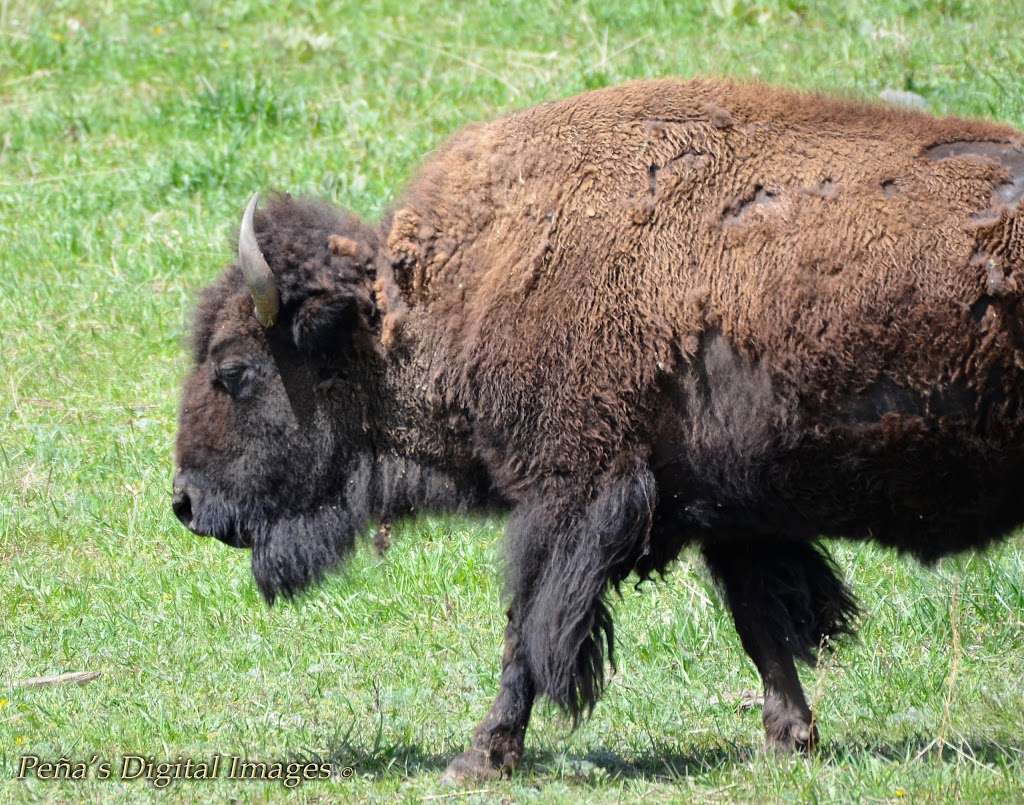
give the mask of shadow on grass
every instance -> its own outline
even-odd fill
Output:
[[[960,736],[940,743],[935,736],[916,734],[899,740],[887,741],[853,740],[849,741],[828,741],[819,752],[819,758],[823,763],[839,765],[861,757],[868,756],[894,762],[934,761],[951,762],[967,759],[983,765],[998,766],[1024,760],[1024,742],[1019,738],[1012,738],[1002,742],[988,738],[976,738]]]
[[[394,777],[408,777],[433,774],[440,775],[447,766],[448,761],[462,750],[454,750],[450,753],[437,754],[424,751],[418,744],[413,743],[375,749],[370,749],[344,744],[335,749],[328,759],[335,768],[350,766],[360,775],[368,775],[375,779]]]
[[[554,778],[582,783],[594,783],[609,779],[634,779],[665,782],[676,779],[700,777],[725,767],[749,764],[764,751],[761,745],[723,743],[682,752],[666,747],[665,753],[649,752],[629,757],[598,750],[575,756],[544,750],[529,750],[515,776]],[[939,759],[944,763],[954,763],[965,758],[975,763],[996,768],[1024,761],[1024,743],[1020,739],[1004,742],[966,737],[944,743],[941,748],[933,736],[915,735],[896,741],[828,741],[817,751],[816,760],[828,766],[840,766],[868,756],[892,762],[927,762]],[[337,766],[352,766],[358,774],[378,779],[441,774],[451,759],[463,750],[461,744],[444,753],[428,753],[416,743],[369,749],[345,743],[331,754],[330,761]]]
[[[724,766],[745,763],[757,754],[757,748],[740,745],[720,745],[683,753],[667,751],[663,754],[648,754],[627,759],[612,752],[596,751],[579,756],[529,748],[516,774],[523,777],[551,777],[582,782],[595,782],[601,779],[630,778],[661,780],[702,775]],[[415,743],[376,749],[355,746],[346,743],[336,748],[328,759],[336,767],[351,766],[359,774],[377,779],[434,774],[440,776],[451,760],[463,750],[463,746],[453,746],[449,753],[430,753]]]
[[[815,761],[827,766],[842,766],[866,757],[897,763],[929,762],[956,763],[965,759],[976,764],[997,768],[1024,762],[1024,741],[1018,738],[999,741],[986,738],[961,737],[939,744],[934,736],[918,734],[891,741],[880,740],[826,741],[816,752]],[[697,777],[727,766],[746,765],[766,751],[761,744],[721,744],[688,752],[667,751],[663,754],[649,753],[636,756],[628,760],[612,753],[595,752],[586,756],[586,760],[604,768],[610,776],[651,780],[684,777]]]

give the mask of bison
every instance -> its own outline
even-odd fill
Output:
[[[1002,539],[1024,520],[1024,309],[1024,135],[1009,127],[727,81],[642,81],[545,104],[461,130],[431,156],[378,225],[314,201],[274,194],[260,210],[255,195],[242,216],[237,259],[202,295],[194,321],[193,366],[183,385],[172,508],[188,529],[252,551],[253,576],[266,601],[296,595],[340,562],[369,527],[423,511],[508,511],[505,556],[507,622],[499,692],[466,751],[450,763],[448,778],[488,777],[511,769],[521,757],[532,704],[543,693],[576,722],[593,710],[613,658],[613,620],[606,597],[632,573],[641,579],[662,573],[685,546],[697,546],[722,590],[743,645],[763,678],[766,743],[782,751],[812,748],[817,734],[795,667],[855,628],[857,605],[820,540],[823,536],[875,541],[926,562]]]

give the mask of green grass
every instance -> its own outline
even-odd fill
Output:
[[[502,626],[497,561],[501,522],[438,518],[405,525],[383,561],[365,549],[345,572],[299,603],[266,609],[255,592],[245,555],[187,535],[170,514],[169,493],[177,387],[186,368],[185,321],[198,291],[230,257],[229,234],[250,191],[274,187],[322,195],[371,217],[381,212],[416,165],[443,137],[470,120],[639,76],[723,73],[871,98],[886,87],[918,91],[936,112],[988,117],[1024,126],[1024,50],[1018,41],[1024,3],[951,0],[825,3],[809,0],[597,3],[368,1],[334,6],[305,2],[0,2],[0,800],[156,798],[145,782],[12,782],[19,755],[108,759],[135,752],[163,760],[223,753],[270,759],[317,757],[355,768],[354,779],[308,783],[290,792],[277,783],[177,782],[168,793],[179,800],[437,797],[442,766],[464,743],[495,692]],[[521,773],[458,796],[483,801],[753,800],[1019,800],[1024,798],[1024,549],[1018,538],[995,551],[926,570],[871,546],[837,547],[837,556],[866,608],[862,637],[806,676],[825,741],[813,760],[762,756],[759,714],[736,707],[737,693],[758,681],[697,559],[686,556],[666,583],[627,593],[617,608],[621,667],[593,718],[574,734],[548,706],[537,711]],[[25,690],[7,684],[26,677],[71,670],[103,671],[91,685]]]

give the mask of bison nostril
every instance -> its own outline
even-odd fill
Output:
[[[189,528],[193,517],[191,501],[189,495],[182,488],[175,488],[172,499],[172,508],[175,514],[182,524]]]

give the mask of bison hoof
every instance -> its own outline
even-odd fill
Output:
[[[471,748],[455,758],[450,762],[441,779],[442,784],[456,786],[468,783],[497,779],[505,774],[510,773],[514,765],[514,761],[510,762],[505,759],[497,760],[491,754],[483,750]]]
[[[795,754],[808,755],[815,749],[819,739],[817,728],[812,724],[800,717],[793,717],[785,720],[776,721],[766,728],[766,747],[778,754],[783,755]]]

